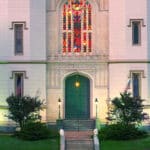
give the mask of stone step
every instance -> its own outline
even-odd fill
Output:
[[[95,120],[94,119],[90,119],[88,120],[63,120],[63,126],[64,130],[72,130],[77,131],[84,130],[82,131],[89,130],[93,130],[95,127]]]
[[[73,140],[69,139],[71,140],[66,140],[66,150],[93,150],[94,149],[93,140],[92,139],[86,140]]]
[[[75,131],[65,131],[65,138],[68,139],[91,139],[92,135],[93,135],[93,131],[77,131],[79,132]]]

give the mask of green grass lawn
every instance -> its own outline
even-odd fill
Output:
[[[6,135],[0,135],[0,150],[59,150],[59,141],[58,137],[57,139],[39,140],[41,141],[26,141],[20,140],[14,137]]]
[[[57,138],[45,140],[35,141],[26,141],[20,140],[14,137],[6,135],[0,135],[0,150],[59,150],[59,139]],[[101,150],[150,150],[150,137],[142,139],[139,140],[123,141],[101,141],[100,146]]]
[[[100,146],[101,150],[150,150],[150,137],[142,139],[138,140],[124,141],[101,141]]]

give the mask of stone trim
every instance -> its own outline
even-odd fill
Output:
[[[15,74],[18,73],[19,75],[19,73],[23,74],[24,79],[28,79],[27,74],[27,72],[25,71],[12,71],[10,78],[11,79],[13,79]]]
[[[14,29],[14,25],[17,24],[23,24],[24,30],[28,30],[27,24],[26,21],[12,21],[11,23],[11,27],[8,29],[13,30]]]
[[[142,18],[138,18],[136,19],[129,19],[129,24],[126,26],[131,27],[132,27],[132,22],[140,22],[142,26],[142,27],[146,27],[145,22],[144,24],[144,19]]]

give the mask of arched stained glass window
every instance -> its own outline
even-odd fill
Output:
[[[84,53],[88,53],[92,52],[92,8],[90,3],[86,0],[68,0],[63,6],[63,10],[62,15],[63,13],[63,30],[62,41],[63,47],[62,45],[63,51],[62,49],[63,53],[78,53],[82,52]]]

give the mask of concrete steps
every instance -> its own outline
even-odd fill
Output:
[[[66,150],[93,150],[93,146],[94,148],[93,144],[93,140],[91,139],[77,140],[69,139],[71,140],[66,140]]]
[[[66,150],[93,150],[94,148],[93,141],[92,137],[93,133],[92,131],[78,131],[80,132],[76,131],[65,131],[65,140]]]
[[[63,129],[67,131],[68,130],[74,131],[78,131],[83,130],[84,131],[89,130],[93,130],[95,127],[95,120],[91,119],[87,120],[63,120]]]

